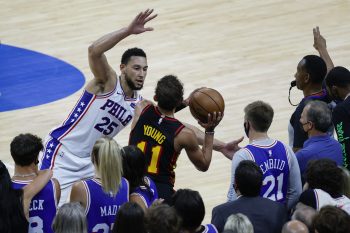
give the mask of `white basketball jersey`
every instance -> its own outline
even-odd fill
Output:
[[[334,198],[332,197],[326,192],[320,189],[314,189],[313,192],[314,190],[316,201],[316,205],[318,212],[323,206],[328,205],[330,205],[338,207],[342,209],[348,213],[349,215],[350,213],[350,199],[343,195],[342,196],[338,198]]]
[[[89,157],[96,140],[104,136],[113,137],[117,134],[130,123],[134,115],[134,110],[136,105],[142,98],[136,90],[134,93],[134,98],[130,98],[126,97],[120,83],[120,78],[118,78],[115,89],[109,93],[101,95],[95,95],[90,93],[85,90],[72,111],[62,125],[50,132],[50,136],[55,139],[73,154],[79,157]],[[46,149],[50,147],[50,145],[46,145]]]

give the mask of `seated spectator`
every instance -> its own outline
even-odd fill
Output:
[[[218,231],[214,225],[210,224],[201,225],[205,215],[205,208],[204,203],[201,196],[200,196],[199,192],[188,189],[179,189],[172,197],[172,205],[176,210],[177,214],[181,217],[182,223],[181,228],[181,232],[186,233],[215,233]]]
[[[12,178],[12,186],[16,189],[20,189],[31,182],[37,175],[38,169],[37,165],[39,152],[43,149],[42,139],[31,134],[20,134],[13,139],[10,145],[11,155],[15,163],[14,175]],[[58,181],[53,177],[38,194],[34,196],[30,203],[29,216],[29,232],[40,232],[51,233],[52,231],[51,226],[57,210],[57,205],[60,198],[60,187]]]
[[[123,176],[129,181],[130,187],[130,201],[138,203],[144,210],[150,206],[158,197],[156,186],[152,179],[146,176],[146,168],[147,170],[146,158],[142,151],[138,147],[134,146],[126,146],[122,148],[123,166]]]
[[[144,225],[144,211],[137,203],[131,202],[127,202],[122,205],[117,214],[112,233],[146,233],[146,231]]]
[[[172,207],[170,207],[166,204],[159,204],[161,205],[156,205],[152,206],[148,209],[147,209],[145,217],[145,223],[146,231],[149,233],[179,233],[181,225],[181,220],[179,216],[177,215],[176,210]]]
[[[316,233],[349,233],[350,229],[350,217],[346,212],[341,209],[337,207],[331,206],[324,206],[315,217],[313,221],[313,226],[315,230]]]
[[[267,232],[272,233],[280,233],[283,225],[287,219],[287,212],[286,207],[282,204],[259,196],[262,185],[263,178],[263,174],[259,166],[253,161],[246,160],[239,163],[235,173],[235,177],[234,188],[238,196],[237,200],[219,205],[213,209],[211,223],[215,225],[219,232],[223,232],[224,225],[228,217],[232,214],[241,213],[247,216],[254,228],[254,233],[263,233]]]
[[[316,214],[317,213],[315,209],[309,206],[307,206],[301,203],[297,203],[299,204],[296,207],[296,209],[293,214],[291,218],[293,220],[297,220],[305,224],[307,227],[310,233],[313,232],[312,223],[313,219]]]
[[[28,225],[30,204],[33,197],[39,193],[52,177],[52,170],[46,170],[40,171],[35,179],[30,183],[21,189],[14,189],[12,186],[12,182],[8,171],[4,163],[0,159],[0,227],[0,233],[24,233],[28,232],[29,223]]]
[[[313,208],[316,210],[320,210],[323,206],[328,205],[338,206],[350,214],[350,199],[345,196],[341,194],[342,190],[343,180],[342,170],[337,166],[335,162],[329,159],[318,159],[320,160],[311,161],[308,166],[306,172],[306,182],[308,189],[303,192],[300,197],[299,202],[300,202]]]
[[[292,220],[286,223],[285,224],[282,229],[282,233],[309,233],[309,231],[306,225],[303,223],[297,220]]]
[[[52,225],[52,229],[54,233],[87,233],[87,225],[86,216],[85,216],[83,207],[78,203],[74,202],[76,203],[67,203],[61,206],[58,211],[56,216],[55,217]]]
[[[300,122],[304,131],[308,134],[308,139],[304,143],[304,147],[295,154],[298,160],[299,165],[302,179],[305,180],[304,175],[307,165],[310,160],[314,160],[324,158],[328,158],[334,160],[339,166],[343,165],[342,154],[342,149],[340,143],[332,137],[328,135],[327,131],[332,124],[332,115],[331,111],[326,103],[318,100],[310,102],[306,104],[301,115]]]
[[[233,214],[230,216],[228,218],[225,224],[224,229],[224,233],[226,230],[230,230],[234,233],[254,233],[254,230],[252,224],[247,217],[247,216],[237,213],[239,214]]]
[[[87,218],[88,226],[88,232],[97,232],[101,230],[108,232],[111,230],[117,214],[118,210],[122,204],[129,201],[129,185],[127,180],[122,177],[122,160],[121,149],[117,142],[110,138],[102,138],[97,140],[93,148],[91,156],[92,162],[95,168],[95,176],[94,178],[78,182],[73,185],[71,195],[70,202],[79,202],[84,207]]]

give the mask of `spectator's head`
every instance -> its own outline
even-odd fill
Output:
[[[144,212],[142,208],[136,203],[132,202],[128,202],[123,204],[120,208],[117,213],[116,218],[112,232],[113,233],[146,233],[146,231],[144,225]]]
[[[145,217],[145,223],[146,229],[148,233],[178,233],[180,229],[181,224],[181,220],[178,216],[175,209],[165,204],[159,204],[161,205],[152,206],[148,209],[147,210]]]
[[[326,192],[330,194],[331,196],[338,195],[342,192],[343,178],[342,171],[333,160],[327,159],[320,159],[316,160],[311,160],[308,164],[306,171],[306,180],[309,185],[309,188],[314,189],[321,189]]]
[[[105,137],[98,139],[94,145],[91,156],[95,169],[96,176],[101,179],[101,181],[104,192],[108,193],[112,193],[114,195],[117,193],[120,185],[123,171],[122,166],[122,161],[121,148],[115,140],[111,138]]]
[[[252,197],[259,196],[262,184],[263,176],[263,174],[261,170],[258,165],[254,162],[249,160],[243,160],[245,161],[241,161],[236,169],[235,174],[235,189],[237,190],[244,196]]]
[[[199,192],[188,189],[180,189],[172,196],[172,202],[173,206],[178,214],[182,220],[182,229],[186,230],[190,232],[194,232],[201,224],[204,218],[205,214],[205,208],[204,203],[199,193]]]
[[[326,77],[326,84],[327,90],[331,97],[335,100],[343,100],[350,90],[350,71],[344,67],[338,66],[339,67],[335,67],[331,70],[329,72]]]
[[[296,220],[292,220],[286,223],[285,223],[282,229],[282,233],[309,233],[309,231],[306,225],[300,221]]]
[[[137,147],[132,145],[128,146],[123,147],[122,151],[123,163],[123,177],[124,177],[128,180],[130,184],[131,190],[138,186],[142,185],[147,187],[148,185],[145,183],[144,178],[146,171],[147,165],[146,161],[146,157],[142,151]]]
[[[21,166],[29,166],[33,164],[36,165],[38,162],[38,157],[39,153],[43,148],[43,144],[41,138],[38,137],[34,135],[28,133],[26,134],[21,134],[15,137],[12,141],[10,145],[10,149],[11,155],[16,165]]]
[[[304,131],[310,134],[311,132],[315,132],[326,133],[332,125],[332,113],[327,104],[326,103],[321,101],[315,100],[316,101],[311,101],[306,104],[301,115],[300,122],[302,126]]]
[[[230,215],[227,219],[224,227],[224,231],[226,230],[230,230],[234,233],[254,233],[254,229],[252,224],[246,215],[238,213],[239,214],[234,214]]]
[[[317,233],[349,233],[350,227],[350,216],[343,210],[337,207],[333,206],[324,206],[315,217],[313,221],[313,227]]]
[[[175,76],[171,75],[166,75],[168,76],[165,76],[159,80],[156,87],[155,92],[154,100],[157,102],[159,107],[166,110],[171,111],[173,110],[181,104],[183,100],[183,96],[184,92],[183,85],[179,79]]]
[[[274,112],[272,108],[269,104],[262,101],[255,101],[246,106],[244,110],[245,114],[244,120],[245,119],[244,125],[245,131],[248,137],[249,137],[249,131],[250,131],[252,127],[255,131],[264,133],[267,132],[272,122],[274,114]]]
[[[322,83],[324,79],[327,72],[327,68],[326,64],[322,58],[318,56],[314,55],[307,55],[299,62],[297,67],[297,71],[295,75],[297,89],[303,90],[307,87],[318,85],[322,85]]]
[[[313,232],[312,225],[312,221],[317,212],[314,208],[302,204],[298,204],[298,205],[292,216],[291,220],[297,220],[305,224],[309,230],[310,233]],[[300,205],[302,205],[301,207],[297,207]]]
[[[66,203],[60,207],[54,219],[52,224],[52,228],[54,233],[87,233],[87,225],[86,216],[85,216],[83,207],[78,203]]]

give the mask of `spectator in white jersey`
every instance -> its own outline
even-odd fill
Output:
[[[44,152],[40,161],[40,169],[53,169],[55,178],[60,182],[62,194],[60,205],[67,201],[72,184],[81,179],[92,177],[94,173],[94,168],[90,160],[90,156],[94,143],[100,138],[104,136],[112,138],[127,126],[131,121],[134,116],[135,105],[144,98],[138,92],[143,86],[148,70],[148,66],[145,52],[142,49],[136,48],[129,49],[122,55],[120,67],[120,77],[108,63],[105,53],[116,45],[122,40],[131,35],[140,34],[154,29],[144,25],[153,19],[158,15],[152,14],[154,10],[147,10],[138,14],[128,26],[117,31],[108,34],[95,41],[89,46],[88,53],[89,64],[94,77],[87,85],[81,97],[63,124],[57,127],[50,132],[45,143]],[[228,143],[224,143],[217,140],[214,141],[214,150],[222,152],[225,156],[232,155],[238,148],[238,143],[244,139],[242,139]],[[201,139],[198,142],[203,143],[204,133],[199,130],[194,129],[197,137]]]
[[[235,182],[235,171],[240,162],[244,160],[251,160],[257,163],[263,173],[263,184],[260,192],[260,196],[285,204],[289,210],[294,207],[302,190],[300,174],[298,163],[294,153],[291,148],[280,141],[273,139],[268,136],[268,131],[273,119],[274,111],[270,105],[262,101],[256,101],[246,106],[244,110],[245,114],[244,119],[244,130],[249,139],[249,144],[234,154],[232,161],[231,181],[228,194],[228,201],[236,200],[237,196],[235,190],[233,189]]]
[[[39,152],[42,150],[43,146],[41,138],[28,133],[26,134],[20,134],[13,139],[10,146],[11,155],[15,163],[15,171],[12,180],[12,186],[16,189],[20,189],[29,184],[37,177],[38,171],[37,164]],[[32,198],[29,211],[29,232],[40,232],[51,233],[52,231],[51,226],[57,210],[57,205],[60,198],[60,187],[58,181],[52,178],[39,193]]]
[[[88,232],[96,232],[100,231],[109,232],[113,229],[113,225],[115,221],[116,215],[121,205],[129,201],[129,184],[127,180],[122,177],[122,161],[121,148],[116,141],[110,138],[102,138],[97,140],[92,151],[91,158],[95,168],[95,174],[94,178],[77,182],[73,185],[70,200],[72,202],[78,202],[84,207],[88,223]]]

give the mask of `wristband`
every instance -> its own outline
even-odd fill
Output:
[[[214,130],[210,131],[207,131],[206,129],[205,134],[212,135],[214,135],[215,131]]]

